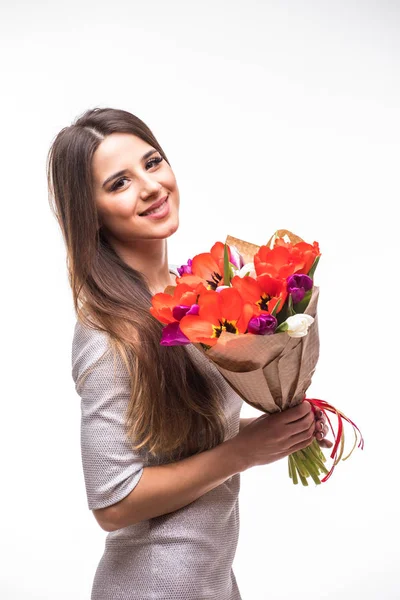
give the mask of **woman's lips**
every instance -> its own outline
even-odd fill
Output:
[[[147,209],[141,213],[140,214],[139,216],[146,216],[148,212],[154,210],[162,205],[168,197],[169,196],[165,196],[159,200],[155,202]]]
[[[154,219],[161,219],[168,215],[170,211],[170,208],[168,200],[169,197],[166,197],[166,199],[154,213],[147,214],[143,214],[143,213],[139,216],[141,216]]]

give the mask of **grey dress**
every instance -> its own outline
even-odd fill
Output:
[[[191,503],[175,511],[108,533],[103,554],[96,571],[90,600],[242,600],[232,567],[239,535],[239,506],[240,472]],[[125,435],[124,412],[129,396],[129,379],[124,363],[118,358],[115,364],[112,351],[108,352],[108,334],[85,327],[76,320],[72,346],[72,374],[76,390],[81,399],[81,447],[83,469],[89,510],[110,506],[126,497],[137,485],[146,466],[164,463],[155,461],[143,450],[133,451]],[[243,401],[225,381],[218,370],[190,343],[186,348],[204,369],[212,372],[217,384],[223,389],[225,398],[225,412],[228,418],[228,428],[225,439],[235,436],[239,429],[240,411]],[[170,270],[177,274],[176,265],[170,265]]]

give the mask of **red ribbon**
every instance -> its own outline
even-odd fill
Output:
[[[308,398],[304,397],[303,400],[309,402],[312,406],[314,413],[317,408],[323,412],[329,424],[335,441],[330,457],[334,459],[334,461],[331,469],[320,482],[326,482],[332,474],[338,460],[337,461],[338,448],[343,436],[343,419],[352,425],[356,438],[357,440],[357,434],[355,431],[356,429],[360,435],[360,439],[358,447],[362,449],[364,448],[364,440],[360,430],[354,422],[339,411],[333,406],[323,400],[312,398]],[[336,434],[326,411],[336,414],[338,421],[338,430]]]

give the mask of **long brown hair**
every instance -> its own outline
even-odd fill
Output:
[[[226,428],[222,392],[207,371],[201,368],[184,346],[163,347],[159,344],[163,325],[152,316],[149,310],[152,296],[145,275],[125,263],[107,241],[99,222],[93,189],[92,159],[95,151],[106,136],[115,132],[131,133],[155,147],[168,163],[167,157],[151,131],[139,118],[126,111],[109,108],[93,108],[80,115],[71,126],[63,128],[54,139],[47,156],[47,172],[50,206],[60,226],[67,251],[67,267],[77,319],[88,327],[108,332],[112,350],[120,354],[129,372],[131,394],[126,413],[127,435],[134,449],[140,450],[144,445],[153,456],[179,459],[211,448],[224,441]]]

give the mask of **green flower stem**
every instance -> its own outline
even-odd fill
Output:
[[[308,483],[306,477],[304,477],[299,471],[299,476],[301,481],[303,485],[304,486],[308,486]]]
[[[306,448],[308,451],[310,459],[317,465],[322,473],[328,473],[328,469],[325,467],[324,462],[326,462],[326,458],[320,450],[320,448],[315,439],[312,445]],[[315,442],[317,449],[318,451],[319,449],[319,453],[317,455],[316,449],[313,447]]]
[[[309,474],[313,480],[316,485],[318,485],[321,483],[319,479],[319,471],[318,469],[302,450],[299,451],[301,457],[302,457],[304,463],[308,470]]]
[[[323,462],[326,462],[326,459],[316,439],[314,439],[312,443],[307,449],[318,459]]]
[[[298,475],[303,485],[308,485],[307,478],[311,477],[316,485],[321,485],[320,475],[328,473],[328,471],[324,464],[326,459],[316,439],[313,441],[311,445],[301,450],[292,453],[289,457],[290,469],[291,477],[294,483],[293,473],[294,474]]]
[[[300,460],[298,456],[292,456],[293,463],[296,465],[297,472],[299,477],[302,484],[308,486],[308,484],[307,479],[310,475],[306,467],[302,461]]]
[[[308,477],[309,475],[308,471],[305,466],[299,455],[298,451],[294,453],[293,452],[292,456],[295,463],[298,471],[300,475],[304,477]]]
[[[313,473],[318,476],[319,474],[319,469],[318,465],[314,462],[313,463],[313,459],[312,455],[310,458],[309,454],[304,451],[307,449],[304,449],[299,451],[301,459],[302,459],[306,466],[310,474]]]
[[[298,483],[297,471],[295,463],[293,458],[290,454],[288,458],[290,466],[292,475],[293,483],[297,485]]]
[[[312,444],[311,444],[309,448],[311,452],[315,454],[316,456],[320,458],[320,460],[324,463],[326,462],[326,458],[321,449],[316,439],[314,439]]]
[[[306,460],[298,453],[296,454],[299,454],[295,457],[296,463],[298,466],[298,468],[301,473],[303,477],[307,478],[312,477],[313,473],[310,472],[309,465],[308,465]]]

